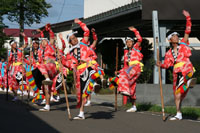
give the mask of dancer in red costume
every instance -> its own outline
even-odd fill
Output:
[[[80,25],[84,32],[84,36],[82,40],[82,42],[79,42],[76,36],[72,33],[67,36],[68,43],[71,45],[70,51],[69,55],[68,53],[65,60],[62,60],[63,65],[75,71],[76,86],[77,92],[77,98],[78,106],[76,107],[80,107],[80,112],[78,116],[73,119],[85,119],[84,114],[84,105],[86,100],[85,100],[91,93],[93,89],[93,84],[94,86],[95,81],[99,76],[99,74],[91,67],[96,63],[95,58],[96,60],[96,55],[94,55],[94,52],[88,47],[89,31],[85,23],[81,22],[79,19],[75,19],[74,21],[75,23]]]
[[[170,120],[180,120],[182,119],[181,106],[182,101],[186,95],[189,89],[189,87],[195,83],[195,79],[192,78],[193,75],[195,70],[194,69],[192,64],[190,61],[189,57],[192,55],[189,46],[189,40],[188,42],[189,35],[191,31],[191,25],[192,27],[191,18],[189,12],[183,10],[183,14],[186,18],[186,28],[185,32],[184,37],[179,43],[179,39],[178,35],[180,35],[176,32],[171,33],[168,37],[169,43],[170,41],[170,46],[171,48],[167,51],[165,55],[165,59],[163,64],[159,61],[157,62],[157,66],[159,66],[162,68],[166,69],[170,67],[173,67],[173,89],[176,107],[177,112],[176,116],[171,118]]]
[[[14,93],[14,97],[13,101],[16,101],[18,99],[17,96],[17,92],[16,92],[20,87],[21,86],[25,84],[23,83],[22,82],[22,78],[24,82],[25,80],[26,82],[25,72],[25,68],[23,66],[23,61],[24,63],[23,56],[23,52],[22,54],[23,49],[27,47],[28,43],[28,39],[25,35],[24,33],[20,33],[24,36],[25,43],[21,48],[17,48],[17,42],[13,40],[12,40],[9,42],[11,47],[11,51],[9,51],[8,58],[8,68],[10,68],[9,75],[9,84],[12,89],[13,93]]]
[[[124,68],[123,68],[118,72],[120,73],[119,78],[118,91],[123,95],[129,96],[132,103],[133,107],[132,107],[126,111],[129,112],[134,112],[137,110],[135,101],[136,99],[136,81],[140,75],[142,71],[143,64],[140,61],[142,60],[143,56],[141,52],[141,46],[142,38],[136,28],[132,27],[129,27],[129,30],[135,33],[136,39],[137,37],[137,41],[134,45],[134,40],[131,38],[127,38],[126,41],[126,46],[124,54]]]
[[[45,78],[42,82],[44,86],[45,95],[46,103],[45,107],[44,107],[38,111],[50,111],[50,94],[52,90],[50,89],[53,83],[52,79],[53,80],[57,74],[56,63],[55,64],[56,59],[56,55],[55,42],[54,34],[50,26],[50,24],[47,24],[45,27],[46,31],[50,32],[49,33],[50,39],[50,41],[49,41],[45,39],[42,40],[42,43],[39,50],[38,51],[38,61],[40,64],[39,63],[38,68],[42,74]]]

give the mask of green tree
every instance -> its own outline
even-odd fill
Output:
[[[51,4],[47,3],[45,0],[2,0],[6,3],[5,1],[9,1],[9,6],[12,7],[12,10],[10,10],[4,13],[7,15],[8,20],[10,20],[12,22],[17,22],[19,24],[20,32],[23,32],[24,30],[24,24],[30,26],[34,23],[40,23],[42,18],[48,16],[48,12],[47,9],[51,7]],[[20,43],[23,44],[23,38],[24,37],[20,36]]]
[[[10,0],[2,0],[4,1],[0,2],[0,47],[1,55],[3,53],[4,49],[3,49],[5,41],[10,38],[8,37],[7,37],[3,31],[3,29],[7,27],[3,22],[3,15],[7,14],[9,11],[12,11],[12,6],[8,6],[10,5]]]

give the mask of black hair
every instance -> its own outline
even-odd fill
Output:
[[[12,39],[9,41],[9,45],[10,44],[15,41]]]
[[[39,38],[35,37],[31,40],[34,41],[35,41],[35,43],[39,44],[39,40],[40,42]]]

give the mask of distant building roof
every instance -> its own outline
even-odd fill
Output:
[[[6,35],[12,37],[19,37],[20,35],[20,30],[18,29],[14,29],[6,28],[3,30]],[[32,33],[33,30],[36,30],[34,29],[24,29],[24,32],[27,37],[40,37],[40,34],[34,35]]]
[[[73,20],[70,20],[66,21],[57,23],[51,24],[51,29],[52,27],[53,32],[57,33],[70,30],[72,29],[72,23],[75,21]],[[46,27],[44,26],[39,29],[43,29]],[[81,17],[80,19],[82,19]]]
[[[133,34],[128,28],[129,26],[133,26],[137,28],[140,32],[143,37],[153,37],[152,22],[152,10],[158,10],[159,25],[166,27],[171,31],[175,31],[179,32],[182,37],[184,35],[185,25],[186,21],[184,16],[181,11],[184,9],[190,12],[192,20],[192,31],[189,37],[198,37],[200,34],[199,30],[200,28],[200,17],[197,11],[199,8],[200,1],[192,0],[188,1],[184,0],[175,0],[177,1],[171,0],[164,1],[158,0],[141,0],[137,1],[133,1],[133,3],[128,4],[108,11],[83,19],[83,22],[90,28],[95,28],[96,32],[98,36],[107,37],[122,37],[133,36]],[[71,30],[78,31],[78,36],[82,37],[83,32],[80,26],[74,23]]]

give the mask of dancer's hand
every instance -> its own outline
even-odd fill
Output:
[[[131,31],[132,31],[136,29],[135,27],[131,26],[127,28]]]
[[[156,66],[160,67],[162,63],[159,61],[157,61]]]
[[[63,39],[63,37],[61,33],[59,33],[59,38],[62,39]]]
[[[189,12],[185,10],[183,10],[183,15],[186,17],[190,16]]]
[[[50,28],[50,23],[46,24],[45,27],[46,31],[48,31],[52,28]]]
[[[115,71],[115,75],[118,75],[119,72],[117,71]]]
[[[24,37],[26,36],[24,32],[19,33]]]
[[[41,30],[39,29],[35,30],[38,32],[41,32]]]
[[[78,24],[78,23],[82,22],[77,18],[75,20],[74,18],[74,23]]]
[[[95,32],[95,29],[93,28],[92,27],[91,32]]]

